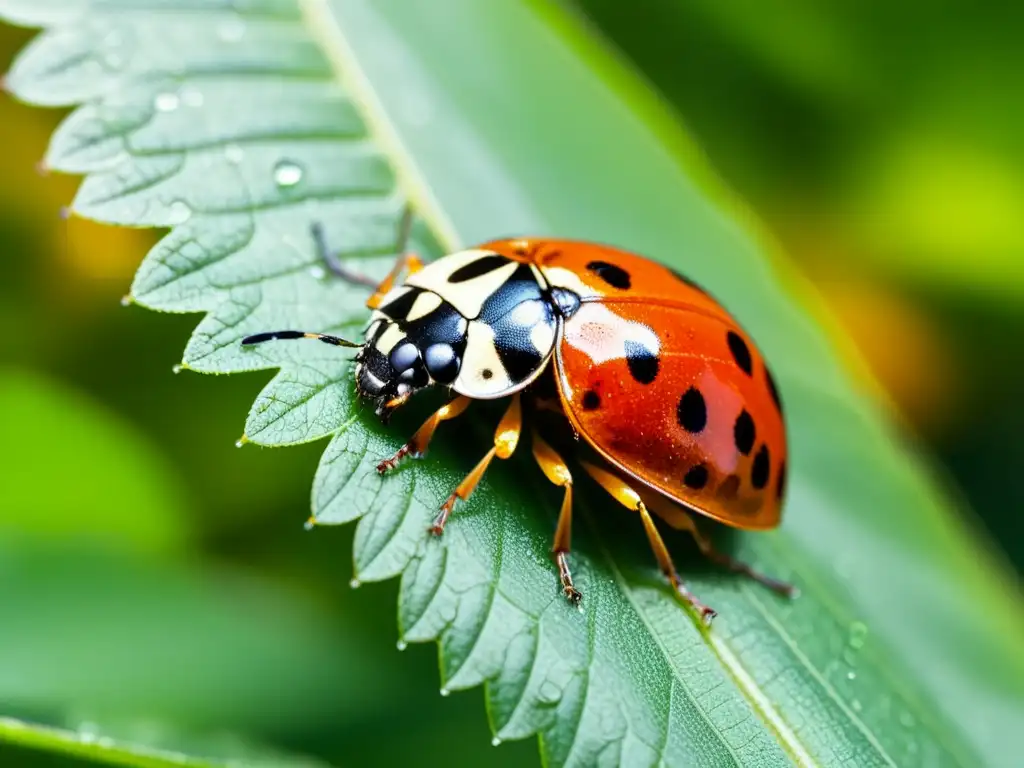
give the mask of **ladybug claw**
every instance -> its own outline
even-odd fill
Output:
[[[574,607],[579,607],[583,597],[582,593],[577,590],[571,585],[563,585],[563,591],[566,598]]]

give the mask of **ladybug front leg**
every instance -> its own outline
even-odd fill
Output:
[[[672,585],[677,595],[696,611],[705,624],[710,624],[716,613],[713,609],[699,601],[687,588],[679,577],[666,546],[663,541],[645,504],[638,493],[617,476],[586,461],[580,461],[581,466],[607,491],[620,503],[630,509],[639,513],[651,547],[661,569]]]
[[[579,605],[583,595],[574,587],[571,573],[568,567],[567,558],[570,551],[572,512],[572,477],[567,465],[560,455],[534,430],[532,434],[533,456],[548,479],[554,484],[564,488],[564,495],[552,548],[552,552],[555,558],[564,594],[575,605]]]
[[[747,564],[715,549],[709,538],[699,530],[691,515],[666,499],[648,497],[648,503],[658,516],[675,529],[688,531],[693,537],[703,555],[713,562],[730,571],[747,577],[786,597],[793,597],[799,591],[792,585],[761,573]]]
[[[512,401],[496,430],[493,447],[459,485],[443,504],[430,529],[436,535],[442,534],[448,518],[457,500],[467,500],[479,483],[493,458],[507,459],[512,455],[518,443],[522,426],[522,412],[519,392],[512,396]]]
[[[376,468],[378,472],[383,475],[392,469],[408,454],[418,458],[424,454],[438,425],[443,421],[452,419],[462,414],[471,402],[470,398],[463,396],[458,396],[436,411],[395,454],[379,463]]]

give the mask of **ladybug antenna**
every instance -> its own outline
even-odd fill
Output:
[[[341,347],[358,348],[362,345],[331,335],[318,333],[289,330],[260,333],[246,337],[241,341],[242,345],[253,345],[273,340],[294,339],[316,339],[328,344]]]

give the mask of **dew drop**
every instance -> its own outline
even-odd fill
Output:
[[[502,744],[502,740],[500,737],[496,736],[492,738],[491,743],[492,747],[497,747],[501,745]]]
[[[180,101],[179,96],[173,92],[163,92],[156,95],[154,101],[154,105],[157,111],[164,112],[171,112],[178,108]]]
[[[408,645],[406,641],[399,639],[396,644],[397,650],[401,652],[407,649]]]
[[[121,297],[120,302],[121,306],[126,307],[133,305],[133,298],[129,293]]]
[[[182,103],[186,106],[194,108],[197,108],[202,106],[204,102],[204,97],[201,91],[194,88],[186,88],[182,90],[180,98]]]
[[[180,374],[184,368],[183,364],[179,363],[172,366],[172,374]]]
[[[447,687],[444,687],[440,688],[439,693],[442,697],[447,697],[450,695],[450,691]]]
[[[863,708],[861,702],[857,699],[853,699],[851,702],[851,708],[856,712],[861,712]]]
[[[234,165],[240,164],[244,158],[244,150],[238,144],[230,143],[224,148],[225,156],[228,162]]]
[[[235,447],[237,448],[241,448],[245,445],[245,441],[241,439],[240,439],[235,442]]]
[[[273,172],[273,177],[276,184],[280,187],[293,187],[301,181],[303,174],[303,170],[299,165],[292,161],[288,160],[281,160],[275,166]]]
[[[852,680],[856,679],[857,675],[856,672],[852,670],[848,672],[846,676],[848,680]]]
[[[320,266],[316,265],[309,268],[309,273],[314,279],[319,280],[324,280],[327,275],[326,270]]]
[[[168,208],[167,221],[169,225],[177,225],[188,221],[192,214],[192,210],[188,204],[180,200],[174,200]]]
[[[220,39],[225,42],[237,42],[243,38],[246,30],[246,24],[242,18],[234,16],[220,23],[217,29],[217,34]]]
[[[312,516],[306,520],[303,525],[304,530],[309,531],[313,530],[317,526],[317,521],[315,517]]]
[[[553,705],[558,703],[562,696],[562,690],[554,683],[550,681],[545,681],[541,686],[538,693],[539,698],[541,703],[547,705]]]
[[[80,742],[86,744],[94,743],[99,738],[98,727],[96,723],[86,721],[79,724],[77,731],[78,737]]]
[[[867,626],[861,622],[855,622],[850,625],[848,643],[851,648],[858,649],[862,648],[865,642],[868,632]]]
[[[355,577],[350,580],[349,585],[351,589],[358,589],[362,584],[361,580]]]

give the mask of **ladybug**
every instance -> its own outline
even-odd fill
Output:
[[[440,536],[458,499],[468,499],[493,459],[511,457],[523,432],[524,410],[556,412],[589,454],[577,463],[618,502],[638,514],[658,563],[677,594],[708,624],[716,613],[685,588],[653,520],[652,512],[670,526],[691,532],[704,555],[787,596],[795,590],[717,551],[695,525],[693,512],[739,529],[770,529],[779,525],[786,481],[787,443],[781,403],[772,375],[750,338],[726,310],[697,284],[675,271],[630,252],[587,242],[541,238],[499,239],[425,263],[412,253],[403,253],[380,285],[350,272],[327,250],[321,228],[314,224],[313,234],[323,261],[341,279],[375,287],[366,304],[372,311],[362,344],[330,335],[297,331],[264,332],[242,339],[245,346],[277,339],[313,338],[337,346],[357,348],[355,378],[359,396],[371,400],[383,421],[419,390],[441,384],[456,395],[417,430],[406,444],[376,467],[384,475],[405,456],[422,457],[439,423],[461,415],[473,400],[510,399],[491,448],[444,502],[430,530]],[[565,490],[552,548],[563,592],[575,605],[581,601],[569,568],[573,478],[568,464],[532,425],[532,454],[547,479]],[[411,215],[403,216],[403,244],[407,239]]]

